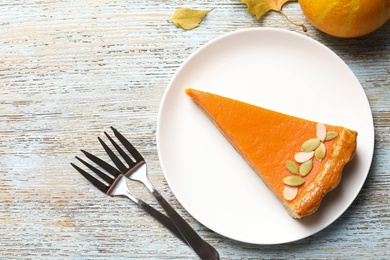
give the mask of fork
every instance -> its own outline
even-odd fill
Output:
[[[99,180],[76,165],[72,163],[71,164],[74,168],[97,188],[106,194],[112,196],[123,196],[128,198],[142,208],[167,228],[185,243],[187,243],[184,238],[173,223],[170,218],[160,212],[133,194],[128,188],[124,175],[120,174],[112,176],[113,175],[106,174],[101,171],[80,158],[76,156],[76,160],[77,159],[95,173],[103,179],[107,184]],[[89,153],[84,151],[83,151],[85,153]]]
[[[206,259],[210,260],[215,259],[219,259],[219,255],[217,251],[197,234],[192,228],[170,205],[155,188],[148,179],[146,163],[143,157],[133,145],[117,130],[113,126],[111,128],[115,136],[126,149],[133,158],[133,160],[105,131],[104,133],[108,139],[128,165],[129,166],[124,165],[120,159],[115,154],[105,143],[99,136],[98,139],[101,144],[112,161],[116,166],[119,172],[131,180],[138,181],[145,185],[147,189],[151,192],[166,212],[189,245],[198,255],[202,259]],[[94,161],[102,168],[113,172],[115,168],[106,163],[97,163],[100,161]]]
[[[115,136],[126,149],[132,157],[132,158],[105,132],[103,132],[121,156],[128,165],[127,167],[99,136],[98,139],[108,155],[117,168],[95,156],[87,152],[82,150],[85,156],[113,176],[124,176],[132,180],[143,183],[146,187],[156,198],[168,215],[171,221],[177,229],[177,230],[173,230],[165,224],[169,229],[188,244],[197,254],[202,259],[219,259],[219,255],[215,248],[213,247],[200,237],[192,228],[169,204],[154,187],[148,179],[146,163],[143,157],[131,143],[113,127],[111,128]],[[179,231],[180,236],[173,231]],[[85,160],[80,162],[85,164]],[[91,169],[89,164],[86,166]],[[141,199],[136,199],[143,202],[144,203]],[[97,170],[95,167],[93,170]]]

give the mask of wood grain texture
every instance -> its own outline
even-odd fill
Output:
[[[322,231],[308,238],[292,243],[274,246],[251,245],[230,240],[207,229],[190,216],[175,199],[164,178],[158,160],[155,135],[158,110],[165,89],[174,73],[190,54],[205,43],[225,33],[245,28],[258,27],[282,28],[304,34],[301,29],[290,24],[280,14],[270,12],[260,22],[246,12],[246,6],[235,0],[216,1],[200,0],[193,2],[177,0],[168,1],[134,0],[130,1],[80,0],[43,1],[25,0],[15,1],[5,0],[0,3],[0,250],[0,259],[197,259],[192,251],[129,201],[105,196],[80,177],[70,165],[81,148],[99,153],[100,148],[96,138],[112,125],[131,137],[148,162],[150,179],[161,193],[200,234],[218,249],[223,259],[301,258],[314,259],[334,258],[350,259],[365,258],[388,259],[390,255],[390,215],[389,211],[390,161],[390,23],[386,24],[373,34],[355,39],[337,39],[319,32],[306,21],[297,3],[289,3],[283,8],[292,20],[305,22],[309,30],[306,34],[329,47],[347,63],[362,85],[370,103],[374,119],[376,144],[373,162],[368,178],[360,194],[348,210],[334,223]],[[200,9],[212,9],[200,27],[190,31],[183,31],[167,21],[177,7],[188,7]],[[133,184],[134,192],[158,207],[144,188]]]

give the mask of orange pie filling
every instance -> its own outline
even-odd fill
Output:
[[[342,169],[355,153],[356,147],[357,132],[340,126],[327,125],[284,114],[236,100],[193,89],[186,89],[186,92],[207,115],[279,199],[292,217],[297,218],[312,214],[319,206],[324,195],[337,186],[341,178]]]

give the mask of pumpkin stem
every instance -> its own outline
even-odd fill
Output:
[[[299,26],[303,29],[304,32],[307,32],[308,30],[306,26],[302,23],[298,23],[291,20],[283,11],[279,11],[290,23],[294,25]]]

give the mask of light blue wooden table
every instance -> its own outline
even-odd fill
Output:
[[[390,258],[390,215],[389,210],[390,162],[390,22],[371,35],[355,39],[340,39],[328,36],[318,31],[306,21],[297,2],[288,4],[283,9],[293,20],[305,22],[309,31],[304,33],[276,13],[269,13],[259,22],[247,12],[246,7],[237,0],[213,1],[156,1],[143,0],[121,1],[88,0],[72,1],[19,1],[3,0],[0,5],[0,259],[198,259],[190,249],[128,201],[104,196],[88,183],[69,165],[81,148],[91,151],[100,151],[96,138],[111,125],[120,126],[139,145],[148,161],[150,178],[163,195],[198,232],[203,237],[216,247],[223,259],[301,258],[386,259]],[[333,224],[313,236],[291,243],[279,245],[251,245],[226,238],[207,229],[186,212],[173,195],[164,178],[158,159],[156,140],[156,122],[162,95],[175,72],[188,56],[205,43],[228,32],[253,27],[281,28],[304,34],[326,45],[344,60],[358,78],[370,102],[375,125],[376,143],[372,167],[362,190],[348,210]],[[199,27],[190,31],[183,31],[167,21],[178,6],[213,10]],[[150,195],[141,186],[133,186],[136,193],[148,199]]]

